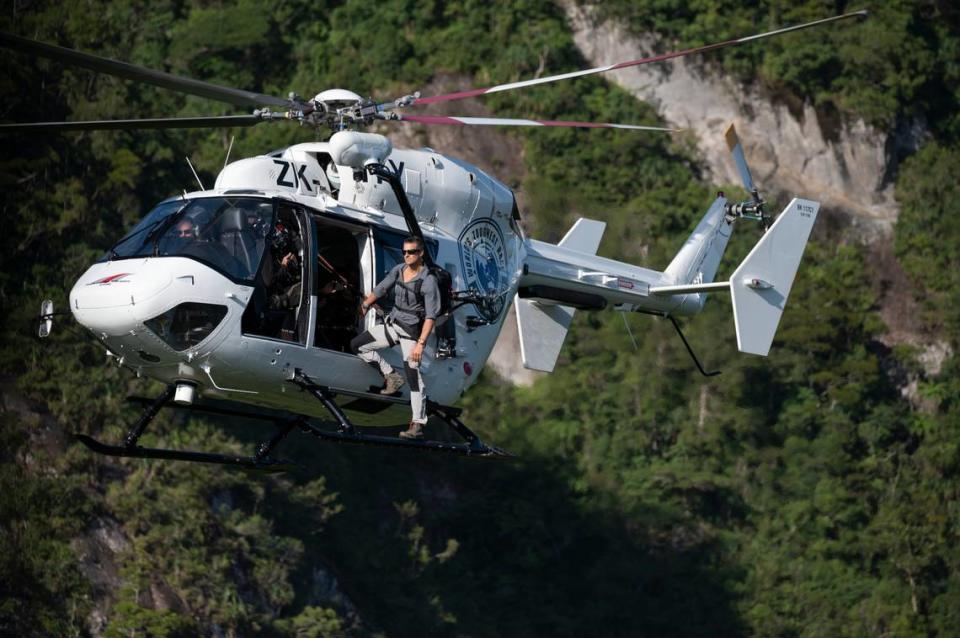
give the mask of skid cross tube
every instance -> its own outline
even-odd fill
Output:
[[[165,392],[161,395],[149,406],[145,409],[138,420],[125,437],[124,442],[124,447],[129,448],[134,448],[146,428],[153,420],[163,407],[167,405],[174,395],[175,390],[175,386],[171,384],[167,386]]]
[[[302,425],[303,418],[294,418],[287,421],[287,423],[278,429],[274,436],[259,445],[253,459],[258,462],[264,460],[275,447],[286,438],[286,437],[297,425]]]
[[[457,417],[463,412],[459,408],[455,408],[440,405],[428,400],[427,404],[428,412],[437,416],[443,420],[460,436],[465,440],[471,449],[479,452],[483,450],[486,446],[475,433],[471,430]]]
[[[348,435],[353,436],[357,435],[356,429],[334,400],[336,395],[327,388],[315,384],[305,375],[298,371],[295,381],[301,388],[309,392],[320,401],[337,422],[339,432]]]

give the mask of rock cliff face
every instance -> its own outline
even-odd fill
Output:
[[[740,183],[722,136],[727,123],[735,122],[758,185],[766,194],[774,190],[820,200],[827,206],[854,216],[853,224],[867,231],[863,239],[868,241],[889,233],[899,212],[892,188],[896,158],[903,150],[911,150],[923,133],[918,129],[891,135],[874,129],[861,121],[823,123],[812,105],[778,103],[760,87],[739,85],[727,77],[703,70],[703,57],[629,68],[605,74],[608,79],[655,107],[666,121],[689,132],[715,183]],[[565,7],[575,42],[592,66],[636,59],[667,50],[652,37],[636,38],[615,22],[597,22],[589,9],[566,1]]]

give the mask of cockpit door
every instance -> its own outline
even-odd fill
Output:
[[[242,318],[242,330],[244,334],[298,343],[305,345],[308,341],[311,324],[310,320],[311,296],[304,282],[310,280],[313,230],[305,211],[286,202],[274,200],[275,212],[272,228],[265,229],[265,253],[254,283],[254,292]]]

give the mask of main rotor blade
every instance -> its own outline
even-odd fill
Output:
[[[185,93],[240,106],[270,106],[289,107],[291,101],[272,96],[223,86],[183,77],[58,46],[32,40],[6,33],[0,32],[0,46],[105,73],[126,79],[138,81]]]
[[[726,130],[724,134],[728,148],[732,155],[742,182],[747,191],[752,194],[757,193],[745,156],[744,151],[737,134],[733,123],[731,123]]]
[[[868,11],[862,10],[854,12],[797,25],[787,27],[767,32],[673,52],[653,56],[636,60],[622,62],[600,67],[528,80],[498,85],[490,88],[474,89],[413,100],[412,105],[420,105],[459,100],[491,93],[512,90],[600,73],[608,71],[658,62],[750,42],[854,17],[867,18]]]
[[[259,115],[238,115],[236,116],[216,116],[173,118],[139,119],[60,122],[19,123],[7,124],[0,124],[0,132],[45,131],[108,130],[166,129],[187,128],[251,126],[264,121]]]
[[[664,132],[675,132],[682,129],[612,123],[602,123],[575,121],[562,121],[498,118],[447,116],[420,116],[404,114],[399,114],[398,120],[432,125],[487,126],[536,126],[586,128],[608,128],[642,130]]]

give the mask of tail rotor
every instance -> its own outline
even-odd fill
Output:
[[[761,223],[765,233],[770,227],[770,218],[766,215],[765,208],[766,202],[762,198],[753,180],[749,166],[742,146],[733,123],[731,122],[724,134],[727,145],[732,156],[743,185],[751,196],[751,200],[727,204],[727,214],[731,217],[755,220]]]

